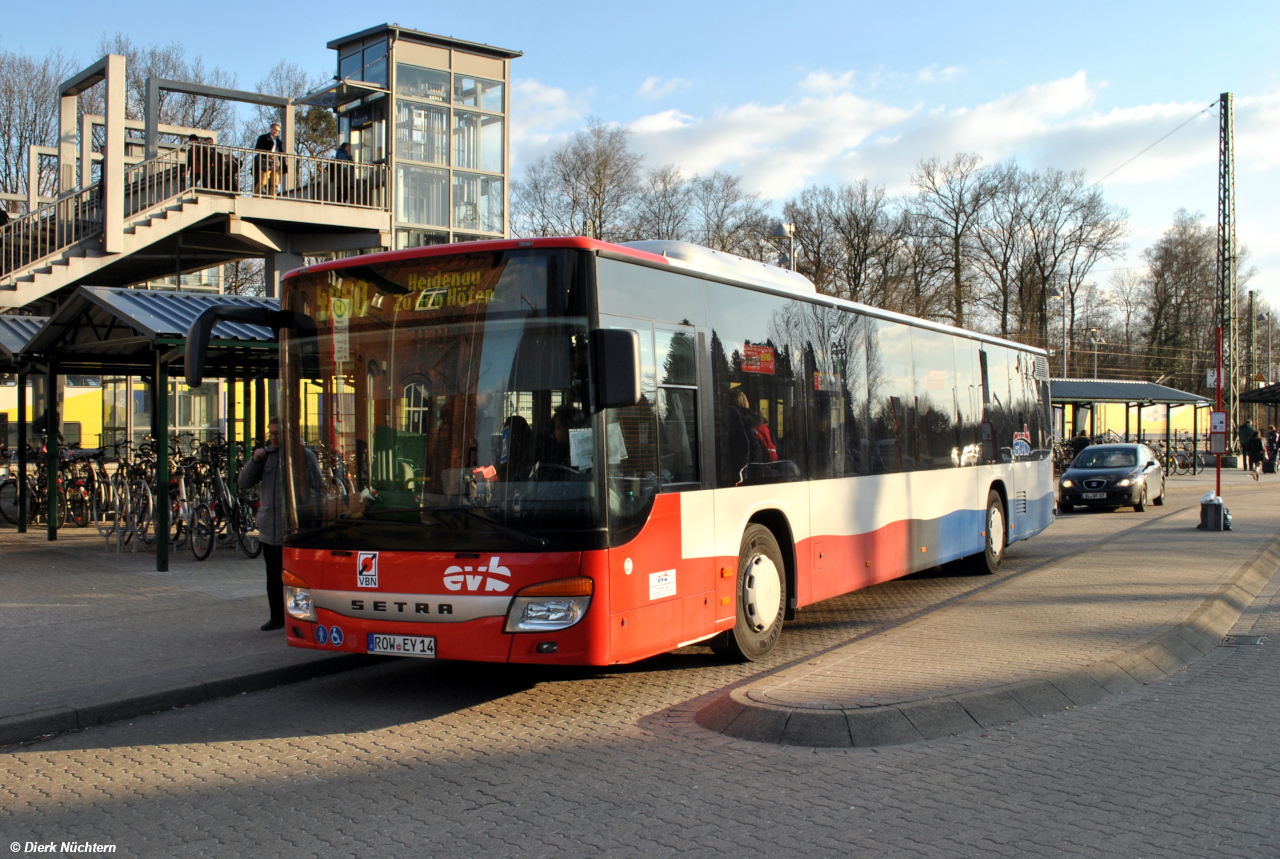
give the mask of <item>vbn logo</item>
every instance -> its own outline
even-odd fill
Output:
[[[481,590],[482,583],[485,591],[505,592],[508,588],[509,582],[492,576],[499,576],[509,578],[511,574],[509,569],[499,565],[499,556],[491,556],[488,566],[478,566],[474,575],[472,566],[450,566],[445,570],[444,579],[445,587],[451,591],[459,591],[465,588],[469,593]]]

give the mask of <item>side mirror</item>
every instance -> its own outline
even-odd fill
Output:
[[[186,381],[189,387],[199,387],[203,381],[209,341],[214,327],[218,321],[236,322],[270,328],[278,335],[281,329],[295,330],[301,337],[310,338],[309,349],[305,348],[302,356],[304,375],[318,375],[318,352],[315,343],[316,328],[314,320],[307,315],[294,311],[273,310],[268,308],[239,305],[224,305],[207,308],[197,317],[188,330],[184,353],[184,366]]]
[[[637,405],[641,397],[640,358],[640,341],[637,332],[627,329],[597,329],[591,332],[591,356],[595,387],[595,402],[597,408],[623,408]]]

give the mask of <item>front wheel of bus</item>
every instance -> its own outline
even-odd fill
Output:
[[[771,531],[761,525],[750,525],[744,533],[740,548],[736,594],[737,607],[735,627],[724,635],[725,644],[713,646],[713,650],[722,657],[745,662],[759,661],[773,650],[781,633],[787,597],[785,567],[781,551]]]

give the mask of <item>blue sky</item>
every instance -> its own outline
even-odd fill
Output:
[[[780,202],[810,182],[848,181],[866,176],[896,192],[906,191],[911,168],[920,158],[971,149],[990,162],[1013,156],[1027,166],[1084,169],[1098,179],[1229,90],[1237,94],[1239,228],[1259,270],[1254,285],[1280,306],[1280,301],[1280,113],[1279,4],[1138,3],[673,3],[336,3],[315,1],[304,4],[131,2],[117,19],[140,44],[180,39],[190,54],[234,73],[240,86],[251,86],[282,57],[327,74],[335,67],[328,40],[384,21],[523,51],[513,68],[513,151],[516,167],[557,144],[592,115],[629,127],[648,164],[677,163],[691,173],[723,167],[743,175],[751,189]],[[1135,253],[1158,237],[1180,205],[1215,218],[1217,134],[1215,117],[1206,114],[1104,182],[1108,198],[1131,212],[1131,258],[1099,267],[1113,269],[1136,265]],[[56,46],[88,63],[104,30],[115,30],[101,3],[63,2],[55,23],[39,3],[9,8],[0,27],[0,47],[37,52]]]

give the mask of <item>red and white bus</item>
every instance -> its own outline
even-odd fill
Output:
[[[604,243],[584,238],[548,238],[435,246],[340,260],[295,271],[283,282],[283,308],[314,319],[315,335],[284,334],[281,373],[289,494],[285,567],[288,644],[298,647],[468,660],[600,665],[629,662],[701,641],[731,659],[759,659],[774,647],[785,621],[806,605],[959,558],[994,571],[1009,543],[1035,535],[1054,519],[1047,363],[1041,350],[820,295],[804,277],[770,266],[678,242]]]

